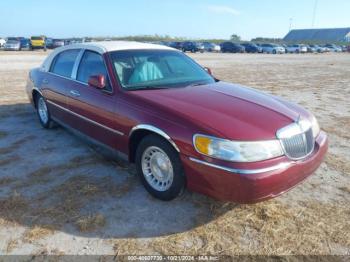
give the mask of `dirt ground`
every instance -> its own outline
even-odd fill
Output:
[[[41,128],[24,92],[25,82],[29,69],[38,66],[47,54],[39,52],[0,52],[0,254],[158,254],[225,255],[258,254],[262,255],[313,254],[350,254],[350,83],[350,54],[294,55],[204,54],[191,55],[202,65],[210,67],[217,78],[246,85],[286,98],[311,110],[319,120],[322,129],[328,132],[330,140],[329,152],[325,161],[315,173],[303,183],[291,191],[275,199],[254,205],[241,205],[219,202],[201,195],[189,192],[172,202],[161,202],[150,197],[135,176],[134,167],[124,163],[113,161],[59,126],[51,131]]]

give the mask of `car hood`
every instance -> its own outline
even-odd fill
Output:
[[[306,113],[302,109],[271,95],[265,94],[256,90],[238,85],[220,82],[214,84],[181,88],[164,89],[156,90],[145,90],[133,91],[134,95],[138,96],[149,103],[157,114],[162,114],[162,108],[172,111],[180,121],[182,116],[199,127],[197,131],[206,133],[216,129],[217,135],[234,140],[260,140],[275,139],[277,130],[297,120],[301,114]]]

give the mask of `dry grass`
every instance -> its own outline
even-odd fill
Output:
[[[35,226],[25,231],[23,235],[23,242],[27,243],[31,243],[35,242],[40,239],[42,239],[54,233],[54,228],[53,228],[49,225],[45,226]]]
[[[116,254],[130,254],[130,249],[135,254],[148,254],[152,253],[169,254],[194,254],[231,255],[265,255],[322,254],[329,254],[341,246],[344,250],[350,247],[350,223],[349,219],[350,209],[348,205],[346,207],[332,204],[328,205],[315,202],[306,203],[302,206],[290,207],[274,201],[250,206],[244,205],[238,206],[223,214],[220,209],[225,206],[212,211],[221,215],[210,223],[200,226],[189,232],[175,234],[154,239],[149,242],[140,243],[137,239],[125,239],[121,241],[113,240]]]
[[[332,117],[332,119],[333,121],[323,128],[325,131],[331,134],[333,134],[346,139],[350,139],[350,133],[349,135],[350,125],[350,117],[344,116],[342,117]]]
[[[12,222],[18,222],[18,219],[23,217],[23,215],[28,209],[29,205],[28,200],[23,198],[20,194],[15,191],[12,195],[7,198],[3,199],[0,199],[0,204],[1,216],[6,218],[7,221]]]
[[[13,182],[14,180],[15,182],[15,179],[11,177],[4,177],[0,178],[0,186],[4,186],[9,184]]]
[[[73,158],[68,162],[63,164],[48,166],[44,166],[28,174],[28,178],[17,182],[14,188],[17,189],[21,189],[35,185],[40,184],[44,184],[48,183],[58,176],[66,173],[66,172],[74,170],[80,167],[91,165],[96,163],[96,158],[93,156],[81,157],[83,156],[78,156]],[[54,175],[55,177],[50,176],[51,173],[55,173]]]
[[[18,240],[14,239],[10,239],[7,244],[6,249],[7,254],[13,251],[18,245]]]
[[[9,146],[2,148],[0,148],[0,154],[7,154],[16,151],[20,146],[29,141],[35,139],[35,136],[31,135],[27,136],[26,136],[14,142]]]
[[[0,166],[4,166],[9,164],[14,163],[20,160],[20,157],[16,155],[15,156],[5,157],[7,158],[0,159]]]
[[[14,198],[5,199],[0,202],[0,208],[3,207],[7,210],[2,216],[10,221],[13,219],[19,223],[23,223],[33,225],[33,232],[28,231],[26,235],[33,233],[33,235],[38,234],[44,230],[59,230],[63,225],[70,224],[74,226],[83,232],[90,232],[101,227],[106,223],[106,219],[100,214],[84,216],[80,214],[88,202],[89,203],[109,196],[118,197],[128,193],[136,184],[137,179],[133,176],[128,177],[125,182],[118,184],[113,180],[113,177],[92,177],[81,175],[75,175],[59,185],[51,188],[47,191],[39,194],[30,200],[31,204],[29,209],[28,201],[25,201],[26,205],[21,205],[19,194]],[[30,181],[40,179],[42,179],[44,172],[38,172],[31,176]]]
[[[91,214],[89,215],[80,217],[75,223],[75,224],[80,232],[89,232],[94,231],[98,229],[103,227],[106,223],[105,217],[103,215],[99,214]]]
[[[0,130],[0,139],[2,139],[8,136],[8,132],[7,132]]]
[[[348,185],[349,186],[344,186],[338,188],[342,191],[350,194],[350,186]]]
[[[33,112],[27,108],[28,104],[19,104],[17,105],[11,105],[11,108],[6,108],[6,110],[2,109],[1,111],[0,109],[0,119],[2,119],[10,117],[23,117],[32,116],[32,114]]]
[[[350,174],[350,163],[344,159],[344,158],[337,155],[333,154],[329,152],[326,156],[325,161],[327,164],[327,165],[336,170],[340,172],[345,175],[348,174]]]

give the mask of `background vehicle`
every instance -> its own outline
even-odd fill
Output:
[[[6,41],[5,39],[1,38],[0,39],[0,48],[1,48],[5,45]]]
[[[245,47],[245,52],[250,53],[262,53],[262,48],[257,45],[253,43],[242,43],[244,44],[240,44]]]
[[[13,41],[17,41],[20,39],[17,37],[8,37],[7,36],[6,41],[15,40]]]
[[[36,49],[43,49],[45,52],[47,48],[46,45],[46,41],[44,36],[32,36],[31,39],[31,45],[33,50]]]
[[[286,51],[286,53],[307,53],[307,47],[305,45],[295,44],[296,45],[291,45],[287,46]]]
[[[347,51],[350,52],[350,45],[348,46],[347,47]]]
[[[21,40],[20,38],[20,49],[22,50],[26,49],[24,50],[30,50],[32,49],[31,44],[31,43],[30,39],[26,38],[22,38]]]
[[[327,50],[323,47],[318,45],[309,45],[309,47],[316,50],[316,52],[321,53],[327,52],[325,51]]]
[[[222,42],[220,46],[223,53],[229,52],[230,53],[244,53],[245,51],[245,50],[244,46],[231,42]]]
[[[274,44],[261,44],[262,49],[263,53],[274,54],[284,54],[286,51],[284,47]]]
[[[208,42],[203,42],[204,50],[208,52],[220,52],[221,50],[220,46],[216,44]]]
[[[205,50],[203,43],[197,42],[195,42],[195,43],[197,47],[199,52],[203,53]]]
[[[46,41],[46,46],[48,49],[52,49],[53,47],[53,39],[51,38],[46,38],[45,43]]]
[[[316,48],[309,45],[306,45],[307,51],[309,53],[317,53],[317,49]]]
[[[169,43],[169,47],[176,48],[174,49],[182,50],[182,42],[174,41]]]
[[[204,46],[199,43],[194,42],[190,41],[185,41],[187,42],[183,42],[182,47],[182,51],[185,52],[189,51],[193,53],[200,51],[200,52],[204,52]]]
[[[60,39],[53,39],[53,48],[55,48],[60,47],[65,45],[65,41]]]
[[[4,50],[13,51],[19,51],[21,50],[20,41],[18,40],[8,40],[5,44],[4,46]]]
[[[325,47],[331,52],[342,52],[342,50],[339,46],[332,44],[326,44]]]

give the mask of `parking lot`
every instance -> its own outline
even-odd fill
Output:
[[[181,197],[171,202],[161,202],[150,197],[136,177],[134,167],[123,162],[112,159],[98,148],[90,146],[61,127],[46,131],[40,126],[33,108],[29,105],[24,89],[29,69],[40,65],[47,54],[43,51],[27,52],[0,52],[0,254],[132,254],[210,254],[215,255],[266,254],[271,255],[294,254],[350,254],[350,109],[349,105],[350,87],[350,54],[346,53],[269,55],[265,54],[244,54],[198,53],[189,55],[202,65],[211,68],[216,78],[253,87],[272,94],[278,95],[303,106],[315,114],[322,129],[329,133],[330,143],[329,152],[324,162],[314,175],[291,191],[275,199],[254,205],[241,205],[219,202],[204,196],[186,191]]]

